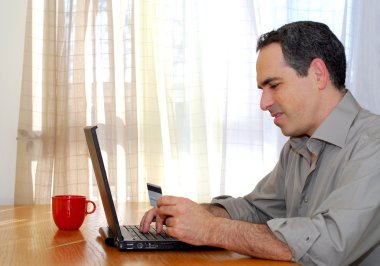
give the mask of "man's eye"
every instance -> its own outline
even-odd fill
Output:
[[[275,83],[277,84],[270,84],[270,88],[272,89],[276,89],[277,88],[279,84]]]

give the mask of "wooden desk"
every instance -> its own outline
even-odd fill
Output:
[[[99,203],[94,214],[88,215],[80,229],[76,231],[59,231],[54,223],[51,212],[51,205],[0,206],[0,265],[126,265],[137,266],[153,265],[157,266],[164,265],[221,265],[225,266],[234,265],[295,265],[297,264],[255,259],[224,250],[202,251],[143,251],[121,252],[114,248],[106,246],[98,234],[98,228],[107,225],[102,207]],[[149,207],[146,203],[128,203],[119,205],[117,212],[122,223],[131,223],[138,224],[141,216]]]

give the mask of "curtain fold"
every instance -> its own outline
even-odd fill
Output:
[[[201,203],[221,194],[240,196],[250,192],[258,181],[275,165],[281,148],[286,139],[274,125],[270,116],[259,109],[260,94],[256,82],[256,39],[262,33],[294,20],[311,19],[327,22],[336,34],[347,41],[353,41],[347,21],[356,15],[351,7],[351,1],[340,0],[331,2],[317,1],[290,1],[238,0],[234,1],[198,0],[188,1],[166,0],[88,0],[28,1],[23,78],[19,124],[15,197],[15,203],[49,203],[52,194],[81,194],[95,200],[99,198],[82,128],[87,125],[97,125],[100,144],[112,192],[116,201],[147,201],[146,181],[162,185],[165,194],[183,195]],[[350,79],[354,78],[358,71],[352,69]],[[356,87],[360,93],[363,88]]]
[[[57,64],[55,55],[56,51],[55,46],[55,31],[56,27],[55,20],[55,2],[48,1],[36,3],[29,1],[27,11],[24,62],[21,96],[20,101],[20,113],[18,135],[17,160],[16,165],[15,203],[39,203],[50,197],[51,188],[53,181],[51,177],[54,169],[53,161],[55,156],[55,151],[59,145],[56,136],[62,132],[56,131],[56,118],[57,104],[55,100],[56,92],[57,78],[55,69]],[[40,56],[44,54],[51,55],[47,57]],[[45,36],[46,41],[42,40]]]

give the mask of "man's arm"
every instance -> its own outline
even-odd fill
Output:
[[[292,255],[288,246],[284,243],[278,240],[266,224],[256,224],[240,221],[227,221],[222,218],[212,230],[212,238],[209,245],[222,247],[222,248],[235,251],[239,253],[245,254],[256,257],[264,257],[270,259],[284,260],[288,261],[292,259]],[[215,216],[228,219],[231,218],[225,208],[218,204],[209,204],[204,203],[200,205]],[[260,245],[253,246],[252,239],[260,239]]]
[[[195,245],[206,245],[218,247],[234,251],[239,253],[261,258],[288,261],[292,260],[292,254],[289,247],[278,239],[274,235],[266,224],[257,224],[241,221],[231,220],[226,210],[222,207],[215,204],[204,204],[200,205],[187,199],[168,196],[162,196],[159,201],[157,214],[160,219],[165,220],[166,228],[166,232],[170,235],[182,241]]]
[[[292,254],[290,249],[287,244],[279,240],[272,232],[266,224],[255,224],[243,221],[233,220],[227,220],[220,217],[219,221],[213,224],[210,235],[210,241],[209,245],[223,248],[254,257],[276,260],[291,261],[292,259]]]

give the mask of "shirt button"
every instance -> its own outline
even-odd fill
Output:
[[[308,203],[308,197],[305,197],[304,200],[305,203]]]

